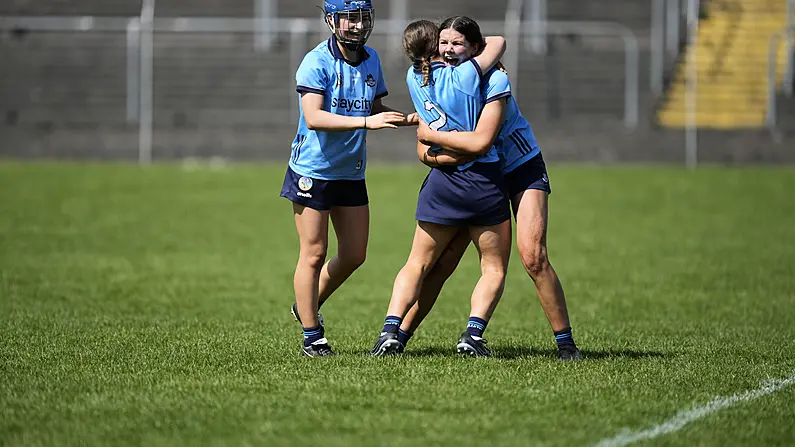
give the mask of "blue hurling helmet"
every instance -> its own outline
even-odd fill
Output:
[[[364,47],[372,32],[375,18],[375,11],[370,0],[325,0],[324,5],[325,20],[331,31],[345,48],[352,51],[357,51]],[[344,21],[343,26],[339,25]]]

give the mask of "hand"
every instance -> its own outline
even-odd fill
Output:
[[[456,165],[460,165],[468,163],[473,161],[479,158],[479,156],[480,155],[451,153],[451,155],[456,161]]]
[[[423,161],[427,165],[431,167],[444,166],[455,166],[462,165],[475,160],[479,157],[475,155],[465,155],[446,150],[439,151],[441,152],[430,153],[430,151]]]
[[[417,139],[422,143],[431,146],[435,145],[431,141],[427,140],[431,137],[433,131],[423,120],[419,119],[417,133]]]
[[[397,128],[398,125],[403,124],[406,118],[401,112],[382,112],[375,115],[369,116],[366,117],[366,129],[373,130],[388,128]]]
[[[412,113],[408,115],[407,114],[404,125],[408,126],[413,125],[418,125],[419,121],[420,121],[417,113]]]

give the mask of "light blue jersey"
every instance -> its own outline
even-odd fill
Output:
[[[387,96],[387,91],[378,54],[370,47],[364,47],[364,58],[355,66],[346,62],[337,45],[336,38],[332,37],[317,46],[305,56],[296,74],[297,91],[324,95],[323,111],[346,116],[369,116],[375,99]],[[337,132],[316,131],[308,129],[301,107],[297,134],[293,142],[289,167],[302,176],[324,180],[364,180],[366,165],[366,129]]]
[[[431,129],[442,131],[474,131],[483,108],[484,102],[481,90],[482,72],[474,58],[456,67],[447,67],[441,62],[434,62],[431,66],[431,79],[427,87],[422,87],[423,75],[419,67],[413,66],[409,68],[406,80],[415,109],[421,119],[427,123]],[[486,154],[472,162],[458,166],[458,170],[465,170],[477,162],[499,162],[499,156],[493,147]]]
[[[522,115],[515,100],[511,94],[511,87],[508,75],[496,68],[488,72],[484,77],[482,88],[484,104],[507,97],[505,117],[499,133],[494,143],[503,164],[503,172],[507,174],[522,164],[540,153],[540,148],[528,122]]]

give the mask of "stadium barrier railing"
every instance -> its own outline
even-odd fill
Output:
[[[768,91],[768,95],[766,120],[768,129],[772,135],[776,135],[778,123],[778,112],[777,107],[778,85],[779,48],[784,41],[786,44],[786,55],[789,63],[795,49],[795,43],[793,37],[795,33],[795,25],[791,25],[772,35],[769,40],[768,55],[768,81],[767,85]],[[794,75],[787,65],[782,84],[782,88],[784,95],[791,98],[793,95],[793,79]]]
[[[139,161],[146,164],[152,160],[153,134],[153,95],[154,37],[155,33],[251,33],[258,35],[264,32],[289,34],[289,64],[293,70],[297,68],[304,55],[309,49],[306,44],[308,33],[327,33],[326,25],[321,20],[276,18],[267,20],[246,18],[155,17],[144,11],[140,17],[0,17],[0,31],[18,29],[34,31],[89,32],[96,31],[117,32],[126,34],[126,116],[129,124],[138,124]],[[543,21],[543,27],[536,22],[523,21],[518,14],[516,20],[479,22],[484,34],[504,34],[510,42],[520,42],[524,37],[542,34],[546,36],[615,37],[623,41],[624,73],[623,123],[628,132],[636,129],[639,119],[639,76],[640,52],[637,38],[632,30],[618,23],[602,22]],[[380,20],[373,34],[389,36],[406,25],[406,21]],[[509,51],[503,60],[510,70],[518,70],[520,51]],[[298,112],[293,89],[284,93],[290,95],[290,115],[297,116]],[[519,89],[518,79],[513,88]],[[508,10],[506,18],[513,16]]]

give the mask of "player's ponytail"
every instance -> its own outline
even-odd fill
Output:
[[[432,59],[439,56],[438,46],[439,36],[439,28],[434,23],[427,20],[419,20],[409,24],[404,31],[403,36],[403,46],[407,55],[415,65],[419,67],[423,75],[423,82],[422,87],[427,86],[431,78],[431,63]]]
[[[429,58],[423,58],[420,63],[420,66],[423,77],[421,86],[424,87],[428,85],[430,81],[431,77],[431,62]]]

